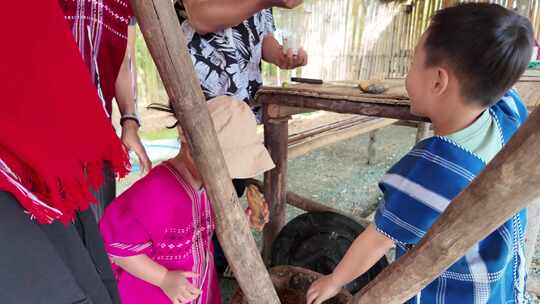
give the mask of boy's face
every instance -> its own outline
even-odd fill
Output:
[[[439,67],[426,67],[426,55],[424,45],[427,34],[427,32],[422,35],[415,49],[412,62],[406,80],[406,89],[410,98],[411,108],[411,113],[419,116],[430,117],[434,110],[434,102],[440,98],[442,84],[441,80],[441,72],[445,73],[446,72]]]

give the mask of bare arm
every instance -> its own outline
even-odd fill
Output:
[[[134,31],[131,25],[128,31],[128,45],[125,52],[124,58],[115,83],[115,98],[117,102],[120,113],[122,114],[134,113],[136,110],[135,80],[134,61],[132,54],[134,47]]]
[[[155,286],[159,286],[163,280],[167,272],[167,269],[159,264],[150,259],[148,256],[143,254],[129,257],[113,257],[112,261],[124,270],[134,276],[146,282]]]
[[[196,31],[200,34],[204,34],[212,32],[216,32],[239,24],[253,15],[260,10],[276,6],[288,8],[293,8],[303,2],[303,0],[213,0],[182,0],[191,24]]]
[[[370,224],[363,233],[358,236],[349,249],[343,259],[334,270],[333,275],[336,279],[336,282],[342,285],[347,284],[367,271],[394,246],[394,242],[382,234],[378,232],[373,224]]]
[[[308,299],[307,304],[319,304],[336,295],[341,289],[345,285],[366,272],[394,245],[393,241],[377,231],[374,225],[370,224],[363,233],[358,236],[351,246],[342,260],[331,274],[322,278],[314,283],[309,289],[307,297]]]
[[[135,40],[135,33],[134,26],[130,26],[128,32],[128,46],[125,53],[123,62],[120,68],[115,84],[115,97],[121,115],[131,114],[136,113],[136,80],[134,56]],[[146,173],[150,170],[152,165],[143,145],[138,133],[139,126],[134,120],[125,120],[122,126],[122,141],[128,149],[134,151],[138,158],[141,166],[141,173]]]
[[[161,265],[155,262],[146,255],[145,254],[128,257],[113,257],[112,259],[114,263],[130,274],[148,283],[158,287],[166,294],[173,304],[187,303],[192,301],[199,297],[201,291],[190,284],[186,279],[198,275],[190,272],[170,271]]]

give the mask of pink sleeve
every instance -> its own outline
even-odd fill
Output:
[[[143,225],[138,219],[135,208],[129,200],[123,200],[121,196],[113,202],[105,211],[104,215],[100,221],[99,226],[105,245],[106,251],[110,256],[125,257],[143,254],[149,254],[151,249],[152,243],[150,236]]]

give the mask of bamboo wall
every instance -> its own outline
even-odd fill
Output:
[[[378,78],[393,78],[405,76],[416,41],[427,27],[433,13],[444,6],[463,1],[449,0],[413,0],[399,1],[363,0],[305,0],[312,10],[309,29],[306,34],[305,48],[309,54],[309,66],[293,71],[281,71],[274,66],[263,64],[263,74],[266,84],[279,84],[288,80],[292,75],[330,80],[344,80]],[[160,80],[139,32],[137,42],[138,85],[141,108],[151,102],[166,102],[166,96]],[[491,2],[515,9],[530,18],[534,26],[537,37],[540,41],[540,0],[492,0]],[[279,10],[274,10],[278,29],[281,18]]]
[[[294,72],[279,72],[275,69],[269,68],[265,70],[266,79],[275,83],[286,81],[292,75],[299,74],[304,77],[318,78],[330,80],[388,78],[405,77],[416,42],[429,24],[430,17],[442,7],[465,1],[445,0],[418,0],[383,2],[379,0],[307,0],[313,10],[311,23],[313,27],[307,34],[306,48],[310,57],[309,66]],[[535,28],[536,36],[540,39],[540,0],[492,0],[491,3],[496,3],[516,10],[530,18]]]

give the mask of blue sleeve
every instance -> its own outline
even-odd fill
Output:
[[[509,111],[504,111],[508,114],[518,119],[522,123],[520,124],[524,123],[528,116],[528,111],[526,106],[519,94],[515,89],[511,89],[504,94],[501,101],[505,103],[503,104],[511,110],[510,114]]]
[[[441,197],[429,197],[435,194],[407,177],[395,174],[386,174],[381,183],[381,189],[383,190],[384,198],[376,213],[374,223],[378,231],[394,241],[398,245],[404,246],[413,245],[419,242],[437,219],[440,214],[436,204],[447,204],[447,200],[443,199],[442,203],[440,201]]]

